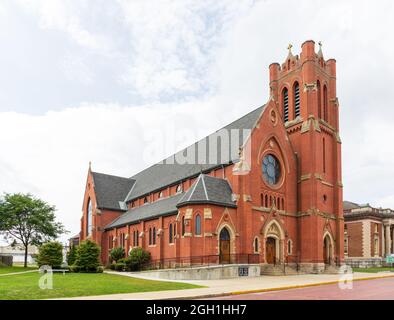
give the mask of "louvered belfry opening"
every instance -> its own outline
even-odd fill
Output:
[[[300,93],[299,84],[297,81],[294,86],[294,114],[295,118],[299,116],[300,116]]]
[[[283,112],[284,122],[287,122],[289,119],[289,104],[288,93],[288,89],[286,88],[284,88],[283,93]]]

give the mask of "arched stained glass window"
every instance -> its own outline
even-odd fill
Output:
[[[274,185],[278,183],[280,178],[281,172],[280,164],[278,159],[273,155],[271,154],[267,154],[263,159],[262,164],[262,168],[263,176],[266,182],[270,185]]]
[[[173,224],[169,224],[169,243],[173,243]]]
[[[156,229],[154,226],[153,230],[152,239],[152,244],[155,245],[156,243]]]
[[[201,217],[198,213],[195,218],[195,235],[201,235]]]

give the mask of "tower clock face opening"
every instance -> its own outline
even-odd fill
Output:
[[[264,179],[269,185],[273,186],[277,184],[280,180],[281,174],[281,169],[279,160],[273,155],[271,154],[267,154],[269,155],[264,156],[262,163],[262,170]]]

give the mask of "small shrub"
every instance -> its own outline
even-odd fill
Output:
[[[127,266],[126,263],[122,262],[117,262],[119,263],[114,264],[115,270],[118,271],[125,271]]]
[[[123,248],[121,247],[115,247],[117,248],[113,248],[110,252],[110,260],[115,262],[115,263],[119,262],[119,260],[125,257],[125,252]]]
[[[63,251],[62,253],[63,248],[62,244],[58,242],[48,242],[39,247],[39,252],[36,258],[36,262],[39,267],[46,265],[50,266],[54,269],[57,269],[61,267],[63,260]]]
[[[77,250],[75,262],[71,270],[79,270],[73,272],[97,272],[100,265],[99,259],[101,250],[99,246],[94,242],[89,240],[85,240],[78,246]]]
[[[73,244],[67,253],[67,258],[66,256],[67,262],[67,264],[70,266],[72,266],[75,262],[77,254],[77,250],[75,246]]]
[[[142,248],[138,247],[139,248],[133,248],[130,252],[129,257],[126,258],[125,261],[128,270],[132,271],[136,271],[141,270],[144,264],[148,263],[150,261],[151,257],[150,252],[147,251]]]

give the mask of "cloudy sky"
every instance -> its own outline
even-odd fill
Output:
[[[392,90],[394,75],[394,43],[392,39],[394,8],[393,1],[326,1],[181,0],[177,1],[119,0],[0,0],[0,192],[30,192],[57,206],[58,217],[72,234],[78,233],[84,187],[89,161],[95,171],[124,176],[129,176],[263,104],[268,100],[268,65],[272,62],[283,62],[287,54],[286,46],[292,42],[294,53],[299,53],[301,44],[307,39],[322,40],[325,58],[337,58],[343,161],[344,198],[352,201],[394,208],[394,142]]]

